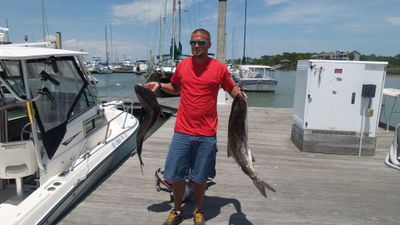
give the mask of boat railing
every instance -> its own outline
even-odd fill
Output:
[[[129,115],[133,115],[126,111],[126,107],[124,105],[123,107],[123,102],[117,101],[112,101],[114,102],[105,103],[106,106],[114,105],[116,106],[120,106],[122,105],[124,110],[123,110],[115,116],[109,120],[108,121],[105,125],[106,127],[106,131],[103,140],[100,142],[104,145],[110,142],[115,139],[110,140],[106,140],[109,138],[110,130],[110,124],[115,120],[125,113],[125,117],[124,118],[122,127],[123,129],[126,127],[127,119]],[[75,158],[70,168],[64,171],[63,174],[65,174],[73,171],[75,167],[76,167],[81,163],[77,163],[79,158],[85,159],[84,160],[89,158],[91,154],[89,153],[92,149],[86,149],[86,144],[89,138],[96,133],[92,133],[86,137],[80,146],[78,153]],[[85,179],[84,177],[81,179]]]
[[[125,105],[123,101],[111,101],[113,102],[104,103],[104,105],[108,106],[112,105],[116,106],[120,106],[122,108],[122,112],[117,115],[109,121],[109,123],[121,115],[121,114],[126,113],[122,127],[123,128],[125,128],[126,123],[129,115],[133,115],[133,105],[132,103],[129,109],[125,106]],[[107,133],[106,136],[107,138]]]
[[[70,172],[71,170],[71,173],[74,169],[76,165],[76,163],[80,156],[83,155],[83,158],[87,158],[88,155],[87,154],[83,154],[83,149],[85,149],[87,140],[88,140],[87,136],[82,143],[80,147],[80,149],[73,162],[71,166]]]

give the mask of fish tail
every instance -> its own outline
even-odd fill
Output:
[[[142,175],[144,175],[143,170],[143,165],[141,163],[141,167],[140,165]]]
[[[144,172],[143,174],[143,168],[144,164],[142,160],[141,155],[138,155],[139,160],[140,162],[140,166],[142,174],[143,176]]]
[[[274,188],[264,181],[260,179],[257,177],[253,178],[252,179],[252,180],[254,184],[262,195],[266,198],[267,198],[266,192],[265,188],[266,188],[274,192],[276,192]]]
[[[276,192],[276,190],[270,185],[264,181],[262,181],[263,185],[268,189],[271,191]]]

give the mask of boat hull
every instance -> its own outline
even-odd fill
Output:
[[[102,161],[103,162],[96,167],[92,171],[85,180],[67,195],[46,217],[41,220],[38,224],[52,224],[60,220],[82,200],[86,197],[99,185],[124,163],[128,159],[131,157],[132,151],[136,151],[136,132],[135,132],[115,151]]]
[[[277,82],[276,80],[266,79],[239,79],[238,83],[241,88],[246,91],[259,92],[274,92],[276,88],[277,84]]]
[[[13,225],[54,224],[65,215],[80,201],[124,163],[136,150],[136,135],[138,124],[137,119],[131,118],[125,127],[121,128],[122,124],[119,121],[117,126],[105,143],[101,143],[92,150],[88,152],[88,157],[83,157],[77,161],[75,166],[59,174],[56,174],[20,203],[10,201],[0,204],[0,220],[6,224]],[[120,121],[124,120],[126,112],[118,116]],[[113,111],[114,115],[119,111]]]

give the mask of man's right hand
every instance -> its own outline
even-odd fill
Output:
[[[154,92],[156,92],[160,87],[159,88],[159,83],[157,82],[148,82],[150,83],[146,83],[145,86],[147,88]]]

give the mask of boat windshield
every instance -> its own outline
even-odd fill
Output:
[[[26,98],[25,87],[23,82],[23,78],[21,72],[21,62],[18,60],[4,60],[1,65],[0,68],[0,72],[1,76],[7,83],[10,88],[19,96],[23,98]]]
[[[269,79],[274,78],[274,71],[271,69],[263,67],[248,67],[241,70],[240,77],[243,78],[267,78]]]
[[[31,97],[35,99],[33,103],[36,112],[35,114],[41,134],[45,148],[51,158],[61,141],[66,131],[66,123],[77,115],[86,111],[91,107],[97,104],[95,98],[89,90],[87,82],[74,57],[72,56],[65,56],[61,57],[54,57],[35,59],[29,59],[25,61],[25,73]],[[23,67],[22,61],[3,61],[1,66],[4,66],[2,76],[3,80],[7,83],[20,98],[26,99],[24,80],[21,72]]]
[[[76,63],[74,57],[62,57],[56,59],[57,64],[57,68],[51,66],[46,59],[32,60],[28,60],[26,64],[27,72],[27,76],[32,96],[36,96],[42,92],[43,92],[43,86],[48,89],[50,96],[41,96],[35,103],[43,125],[44,131],[47,131],[66,121],[74,112],[79,112],[79,109],[73,109],[74,104],[78,97],[81,93],[86,83],[77,69]],[[53,82],[49,79],[43,81],[43,76],[41,75],[43,71],[51,76],[52,79],[58,81],[58,83]],[[78,103],[77,108],[81,107]]]

